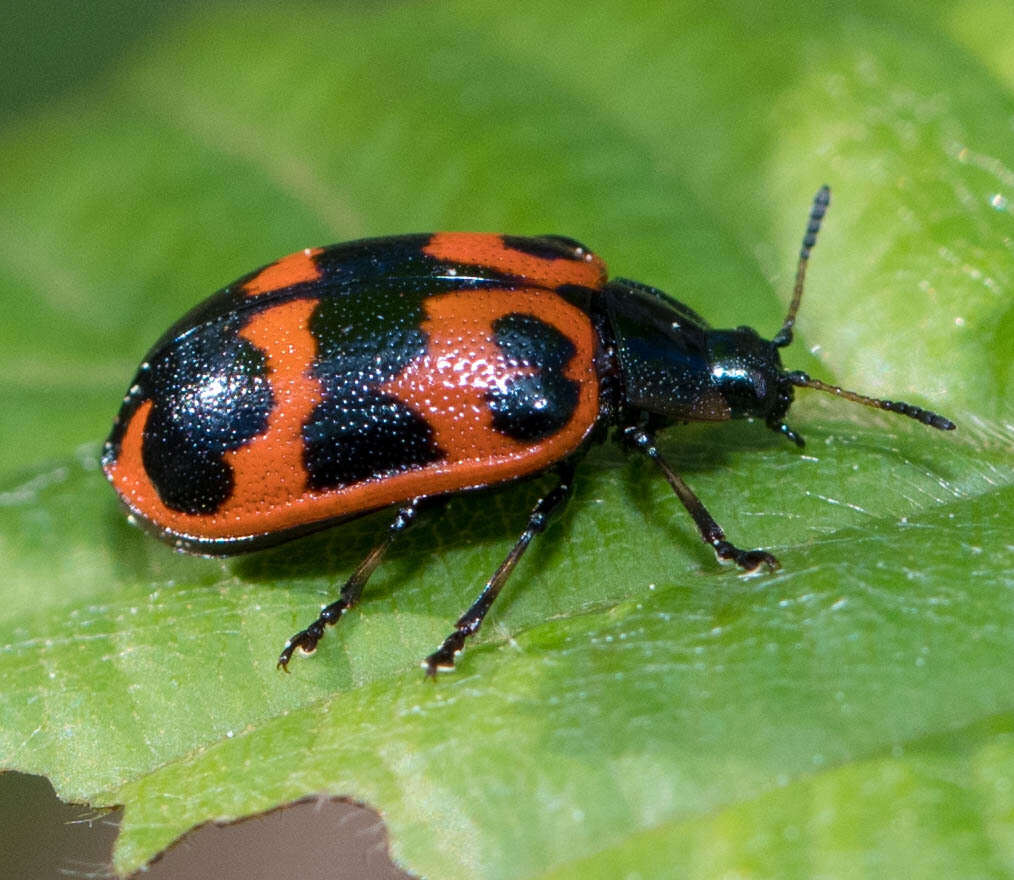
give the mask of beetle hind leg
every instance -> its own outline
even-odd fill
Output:
[[[733,562],[747,571],[755,571],[765,565],[770,571],[777,569],[780,565],[776,557],[764,550],[742,550],[727,540],[723,529],[713,518],[700,500],[681,477],[672,469],[659,452],[652,432],[643,427],[631,426],[622,431],[622,439],[625,445],[642,453],[651,459],[662,472],[675,493],[694,521],[703,540],[712,546],[719,559]]]
[[[288,665],[294,652],[298,649],[307,654],[312,653],[323,636],[326,626],[335,624],[343,614],[358,603],[366,583],[381,561],[396,538],[411,525],[417,514],[422,499],[415,498],[399,510],[389,528],[384,540],[374,547],[343,586],[338,599],[324,607],[315,621],[287,641],[277,661],[277,667],[288,672]]]
[[[436,651],[423,662],[427,677],[434,678],[438,670],[449,670],[454,668],[455,658],[462,650],[468,637],[478,631],[486,614],[535,535],[544,531],[552,515],[563,508],[571,495],[575,468],[573,461],[565,461],[556,467],[559,478],[557,485],[538,501],[532,510],[525,528],[512,548],[472,605],[458,620],[453,631]]]

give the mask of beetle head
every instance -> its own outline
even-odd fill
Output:
[[[712,378],[716,388],[728,403],[732,417],[763,417],[770,428],[781,433],[801,447],[805,441],[783,421],[792,402],[795,387],[813,388],[868,406],[901,414],[940,430],[953,430],[956,425],[943,416],[904,402],[873,398],[813,379],[801,371],[784,371],[778,350],[789,345],[793,338],[793,329],[802,296],[808,260],[830,200],[830,189],[824,185],[815,196],[800,252],[792,300],[782,327],[771,341],[764,340],[752,328],[744,327],[729,331],[708,331],[708,341]]]
[[[742,326],[733,330],[710,330],[707,334],[709,360],[712,386],[725,402],[732,418],[749,417],[763,418],[770,427],[784,433],[798,443],[800,439],[782,421],[793,400],[793,385],[782,365],[778,346],[771,341],[763,339],[753,328]]]

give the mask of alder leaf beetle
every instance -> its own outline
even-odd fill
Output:
[[[757,418],[801,447],[804,439],[784,422],[796,388],[811,388],[912,418],[939,430],[953,430],[952,421],[911,404],[868,397],[783,368],[778,350],[791,344],[809,257],[831,194],[825,185],[814,199],[799,258],[791,304],[781,329],[768,341],[751,328],[713,329],[693,310],[658,290],[626,279],[608,280],[603,260],[568,237],[441,233],[371,239],[300,251],[249,274],[197,305],[162,336],[141,364],[103,450],[103,469],[136,522],[183,551],[222,557],[264,548],[382,508],[396,510],[388,530],[314,622],[288,640],[277,662],[285,670],[296,648],[312,653],[328,626],[359,602],[365,584],[397,537],[415,521],[421,509],[454,494],[555,471],[556,484],[531,510],[521,535],[452,632],[423,663],[429,675],[448,668],[483,619],[529,544],[570,497],[576,465],[591,445],[612,436],[654,462],[719,558],[749,570],[779,566],[772,553],[737,548],[657,448],[656,431],[681,422]]]

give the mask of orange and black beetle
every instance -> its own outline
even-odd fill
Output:
[[[296,648],[312,652],[325,629],[359,601],[364,585],[394,539],[415,519],[423,500],[528,477],[554,467],[559,482],[534,508],[519,539],[450,636],[424,663],[429,673],[452,666],[467,637],[474,633],[526,547],[570,495],[575,463],[613,427],[620,442],[654,460],[718,557],[748,569],[778,565],[771,553],[736,548],[686,484],[666,463],[655,445],[655,430],[673,423],[757,417],[801,446],[803,441],[783,420],[797,387],[816,388],[949,430],[955,425],[941,416],[908,404],[868,398],[783,369],[778,350],[790,343],[810,250],[830,198],[826,186],[816,195],[801,253],[793,300],[781,331],[769,342],[748,327],[716,331],[688,307],[649,287],[622,279],[609,281],[603,261],[570,238],[447,233],[373,239],[298,252],[244,277],[198,305],[164,334],[141,364],[103,451],[104,471],[137,521],[180,549],[210,555],[228,555],[263,548],[384,507],[398,507],[389,530],[315,622],[289,640],[277,662],[285,668]]]

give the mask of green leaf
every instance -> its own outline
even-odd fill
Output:
[[[1010,44],[1014,21],[984,4],[897,6],[871,2],[859,6],[670,4],[409,4],[371,8],[245,6],[196,12],[155,34],[74,96],[29,109],[0,135],[0,292],[7,316],[0,328],[0,559],[0,766],[48,775],[63,798],[127,807],[115,867],[131,872],[197,823],[243,816],[319,792],[356,797],[382,810],[399,862],[428,877],[1014,875],[1014,638],[1011,287],[1014,189]],[[159,333],[189,306],[243,272],[303,246],[367,235],[449,228],[562,233],[589,243],[621,274],[664,288],[721,325],[751,324],[770,335],[782,320],[809,198],[825,180],[835,191],[787,363],[862,391],[934,406],[959,422],[953,435],[802,392],[791,422],[809,441],[802,455],[755,424],[677,427],[664,435],[663,449],[738,545],[770,547],[784,565],[777,574],[745,577],[718,565],[657,473],[608,444],[587,456],[572,505],[534,545],[456,671],[431,686],[418,669],[510,547],[544,481],[458,498],[405,536],[370,583],[363,604],[285,677],[273,668],[279,648],[366,554],[387,521],[384,513],[250,558],[221,562],[180,556],[127,525],[97,467],[97,451],[136,364]]]

